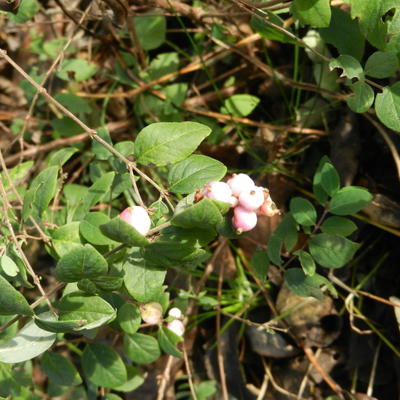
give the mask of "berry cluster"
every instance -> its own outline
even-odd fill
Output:
[[[268,190],[262,187],[256,186],[253,180],[246,174],[241,173],[233,175],[227,182],[211,182],[204,187],[202,191],[202,196],[219,201],[229,203],[233,209],[233,213],[232,224],[238,234],[252,230],[257,225],[257,215],[273,216],[279,212],[271,198]]]

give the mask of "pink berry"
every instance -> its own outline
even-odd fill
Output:
[[[120,218],[129,224],[141,234],[145,236],[150,229],[151,225],[151,221],[149,216],[147,212],[143,207],[139,206],[134,206],[132,207],[127,207],[124,211],[120,213]]]
[[[139,307],[142,320],[146,323],[152,325],[156,325],[161,323],[162,313],[162,307],[159,303],[155,302],[148,302],[150,303],[141,304]]]
[[[230,187],[234,196],[238,196],[244,191],[248,191],[252,190],[255,186],[255,184],[253,180],[246,174],[241,173],[239,174],[235,175],[227,181],[227,183]]]
[[[232,219],[232,223],[238,234],[239,233],[246,232],[252,230],[256,226],[257,222],[257,214],[253,211],[249,211],[244,208],[240,206],[236,206],[234,210],[234,215]]]
[[[249,211],[254,211],[256,210],[263,204],[264,200],[264,188],[255,186],[257,187],[255,187],[249,191],[243,191],[239,196],[239,205]]]
[[[183,336],[185,329],[184,324],[179,319],[175,319],[167,324],[167,328],[179,336]]]
[[[218,182],[214,181],[206,185],[203,191],[204,196],[211,199],[223,202],[230,203],[231,203],[232,193],[231,189],[230,188],[227,183],[223,182]]]

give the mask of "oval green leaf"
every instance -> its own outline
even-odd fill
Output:
[[[308,226],[313,226],[316,222],[317,214],[315,209],[312,203],[306,199],[297,197],[291,199],[289,208],[295,221],[301,225]]]
[[[369,193],[367,189],[361,187],[353,186],[349,186],[341,189],[333,196],[330,202],[329,207],[329,212],[338,215],[348,215],[353,214],[359,211],[371,201],[373,196]]]
[[[81,326],[74,329],[75,331],[79,331],[83,329],[92,329],[104,325],[116,316],[116,311],[109,303],[98,296],[92,296],[83,294],[80,292],[73,292],[66,295],[55,305],[59,312],[59,321],[66,322],[70,322],[81,321]]]
[[[33,312],[24,296],[13,287],[4,277],[0,275],[0,315],[12,315],[16,314],[23,315],[33,315]]]
[[[397,56],[395,52],[381,51],[377,51],[372,54],[367,60],[365,66],[365,74],[378,79],[388,78],[394,75],[399,66],[399,61]]]
[[[299,256],[299,260],[303,270],[306,275],[311,276],[315,274],[316,270],[316,265],[314,260],[311,255],[308,252],[301,250],[298,251],[294,253]]]
[[[160,346],[163,351],[168,354],[177,357],[182,357],[182,352],[177,349],[177,343],[182,342],[183,338],[177,335],[166,327],[160,327],[157,333],[157,338]]]
[[[143,247],[149,244],[149,242],[146,238],[130,225],[117,216],[106,224],[100,225],[100,229],[103,234],[107,237],[117,242],[125,244],[132,247]]]
[[[120,307],[118,311],[118,315],[117,319],[120,326],[126,333],[132,334],[136,333],[140,326],[141,320],[141,316],[138,307],[134,304],[129,303],[125,303],[124,305]]]
[[[211,133],[211,129],[207,126],[196,122],[160,122],[151,124],[140,131],[136,139],[134,149],[136,159],[138,163],[145,165],[150,165],[163,166],[181,161],[190,155],[196,149],[203,139]]]
[[[400,81],[391,86],[384,87],[382,93],[377,94],[375,104],[376,113],[381,122],[388,127],[400,133]]]
[[[168,176],[168,181],[170,185],[169,190],[174,193],[188,194],[210,182],[214,181],[218,181],[225,176],[227,169],[221,162],[209,157],[201,155],[191,155],[190,157],[174,165],[170,170]]]
[[[309,243],[309,250],[312,256],[317,263],[324,267],[331,268],[341,268],[353,258],[360,245],[343,237],[324,233],[312,237]]]
[[[194,228],[209,229],[216,228],[216,226],[222,222],[223,218],[216,204],[212,200],[205,198],[197,203],[184,209],[183,211],[179,212],[172,217],[171,222],[172,225],[184,228]]]
[[[373,105],[375,95],[373,90],[370,85],[360,80],[350,85],[350,87],[355,95],[347,98],[346,102],[351,110],[357,113],[363,113],[367,111]]]
[[[346,218],[334,216],[326,219],[322,224],[320,228],[323,233],[327,233],[335,235],[348,236],[354,232],[357,228],[356,224],[352,221]]]
[[[323,285],[327,285],[329,289],[335,293],[336,292],[333,286],[326,278],[318,274],[314,274],[313,276],[309,276],[304,273],[302,269],[298,268],[291,268],[286,270],[284,274],[284,279],[286,284],[291,291],[296,294],[303,297],[307,297],[311,296],[323,301],[324,296],[320,288]]]
[[[125,365],[116,351],[110,347],[100,343],[92,343],[87,345],[82,355],[82,367],[85,375],[89,380],[89,381],[98,386],[109,388],[113,388],[126,382],[127,378],[127,373]]]
[[[34,358],[48,350],[53,344],[56,338],[56,334],[44,330],[40,328],[31,320],[10,340],[0,346],[0,362],[13,364],[26,361]],[[46,320],[55,320],[54,314],[47,312],[39,315],[39,318]]]
[[[72,362],[67,359],[60,354],[53,352],[46,352],[43,356],[40,365],[42,370],[48,377],[52,382],[58,385],[65,386],[74,386],[79,385],[82,381],[80,375],[75,367]]]
[[[89,244],[85,244],[85,245],[77,247],[62,257],[57,264],[55,272],[58,280],[65,282],[76,282],[85,278],[93,278],[108,272],[108,263],[104,258],[94,247]]]
[[[136,333],[132,335],[126,334],[124,336],[124,343],[123,341],[124,350],[128,357],[133,361],[139,364],[147,364],[151,363],[155,361],[159,358],[161,354],[159,346],[157,341],[154,337],[140,333]]]

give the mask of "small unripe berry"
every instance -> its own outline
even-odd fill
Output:
[[[270,197],[268,197],[261,206],[258,210],[258,214],[266,216],[271,217],[277,214],[280,214],[280,212],[278,208],[277,208],[275,204]]]
[[[204,196],[211,199],[223,202],[230,203],[231,203],[232,199],[232,192],[230,188],[227,183],[214,181],[206,185],[203,191]]]
[[[174,307],[169,310],[168,315],[176,319],[180,319],[182,317],[182,313],[180,309],[176,307]]]
[[[179,336],[183,336],[185,329],[184,324],[179,319],[175,319],[167,324],[167,328]]]
[[[264,188],[260,187],[255,187],[251,190],[242,192],[239,196],[239,205],[249,211],[254,211],[256,210],[263,204],[264,200]]]
[[[161,323],[162,315],[163,312],[162,307],[159,303],[155,302],[148,302],[150,303],[141,304],[139,307],[142,320],[146,323],[152,325],[156,325]]]
[[[234,215],[232,219],[232,224],[238,233],[246,232],[252,230],[256,226],[257,222],[257,214],[253,211],[249,211],[244,208],[238,205],[234,210]]]
[[[145,236],[150,229],[151,225],[151,221],[149,216],[147,212],[143,207],[139,206],[134,206],[126,208],[123,212],[120,213],[119,217],[130,225],[140,233]]]
[[[252,190],[255,186],[255,184],[253,180],[246,174],[241,173],[239,174],[235,175],[227,181],[227,183],[230,187],[234,196],[238,196],[244,191],[248,191]]]

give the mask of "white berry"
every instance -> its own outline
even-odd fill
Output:
[[[227,181],[227,183],[230,187],[232,191],[233,195],[238,196],[244,191],[248,191],[252,190],[255,186],[255,184],[253,180],[246,174],[241,173],[236,175],[235,175]]]
[[[152,325],[156,325],[161,323],[162,313],[163,312],[162,307],[159,303],[155,302],[148,302],[150,303],[141,304],[139,307],[142,320],[146,323]]]
[[[258,209],[264,202],[264,188],[260,187],[255,187],[249,191],[243,191],[239,196],[239,205],[249,211],[254,211]]]
[[[203,195],[208,198],[219,201],[229,203],[231,203],[232,199],[232,192],[230,188],[227,183],[214,181],[206,185],[203,191]]]
[[[147,212],[143,207],[139,206],[134,206],[126,208],[120,215],[120,218],[126,222],[130,225],[140,233],[145,236],[150,229],[151,225],[151,221],[149,216]]]
[[[180,309],[176,307],[174,307],[169,310],[168,315],[176,319],[180,319],[182,317],[182,313]]]
[[[184,324],[179,319],[175,319],[167,324],[167,328],[179,336],[183,336],[185,329]]]

